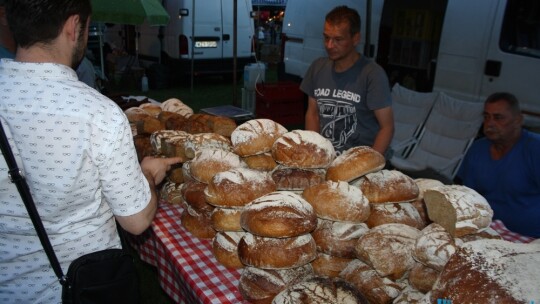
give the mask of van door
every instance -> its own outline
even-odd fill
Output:
[[[216,0],[212,1],[194,1],[195,5],[194,9],[195,13],[194,17],[195,21],[194,30],[195,35],[193,49],[193,54],[195,59],[221,59],[223,56],[222,43],[223,45],[223,32],[221,0]],[[187,33],[188,37],[191,37],[191,32]]]
[[[536,0],[509,0],[507,1],[499,1],[489,44],[482,81],[480,94],[483,99],[492,93],[498,91],[507,91],[516,95],[520,101],[523,112],[529,116],[536,116],[540,119],[539,79],[540,71],[540,2]],[[527,121],[534,117],[526,117]]]
[[[241,0],[237,0],[237,58],[247,57],[248,58],[252,56],[251,47],[251,38],[254,32],[254,28],[253,19],[251,18],[252,4],[251,6],[252,1]],[[234,21],[233,0],[222,0],[221,15],[222,13],[222,25],[223,29],[222,36],[222,58],[233,58],[234,38]]]

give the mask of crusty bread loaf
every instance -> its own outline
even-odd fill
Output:
[[[277,139],[287,132],[287,129],[280,124],[269,119],[260,118],[262,119],[256,119],[250,120],[238,126],[231,134],[231,139],[234,151],[239,155],[244,157],[245,156],[255,155],[271,151],[272,146]]]
[[[317,258],[311,262],[315,274],[319,276],[334,277],[339,277],[339,274],[346,268],[349,263],[356,258],[347,258],[334,256],[330,255],[320,252],[317,253]]]
[[[246,233],[239,243],[238,250],[240,259],[244,265],[256,267],[264,269],[283,269],[299,267],[309,263],[316,258],[316,246],[311,234],[307,234],[296,237],[286,238],[272,238],[256,236],[250,233]]]
[[[183,199],[181,191],[183,184],[180,184],[169,181],[166,181],[162,186],[160,192],[160,196],[161,200],[169,204],[171,204],[175,205],[183,203]]]
[[[210,211],[200,211],[196,210],[189,205],[187,208],[183,210],[181,217],[181,223],[183,227],[197,238],[207,239],[211,239],[215,236],[216,232],[211,226],[210,215]]]
[[[176,113],[173,113],[175,115],[163,114],[164,113],[170,113],[172,112],[162,112],[158,118],[159,120],[163,122],[166,128],[166,129],[173,130],[183,131],[187,133],[186,130],[187,130],[188,118]]]
[[[127,118],[130,123],[134,123],[138,121],[142,120],[147,117],[151,117],[151,114],[143,109],[138,107],[133,107],[126,109],[124,112]]]
[[[406,272],[410,270],[414,264],[414,260],[412,254],[416,240],[420,234],[419,230],[410,226],[402,224],[385,224],[373,228],[361,236],[359,238],[355,248],[356,255],[361,260],[375,269],[379,275],[395,280],[402,278]]]
[[[179,136],[185,136],[185,137],[189,136],[188,134],[182,131],[174,130],[158,130],[160,131],[153,132],[150,136],[150,141],[153,149],[156,154],[164,154],[162,149],[162,145],[165,138],[169,138]]]
[[[189,181],[196,181],[191,174],[190,167],[191,161],[187,161],[183,163],[182,168],[182,172],[184,180],[185,183]]]
[[[151,145],[150,138],[148,135],[144,135],[140,134],[142,135],[135,135],[133,138],[135,148],[137,153],[138,161],[141,162],[144,157],[154,155],[154,151]]]
[[[430,300],[423,299],[427,296],[425,294],[409,286],[405,288],[397,298],[396,297],[392,303],[393,304],[431,304]]]
[[[327,168],[337,155],[331,142],[318,133],[313,131],[301,130],[294,130],[284,134],[273,143],[272,150],[272,154],[276,162],[288,167],[301,168]]]
[[[319,218],[317,228],[311,233],[316,243],[318,251],[333,256],[347,258],[356,258],[355,250],[355,246],[358,241],[358,238],[369,230],[369,229],[365,223],[357,223],[359,224],[332,221]]]
[[[232,151],[231,143],[229,139],[221,135],[214,133],[199,133],[197,134],[193,134],[187,138],[184,144],[185,153],[186,157],[190,159],[194,158],[197,151],[201,149],[212,149],[217,150]]]
[[[191,135],[183,131],[178,131],[174,133],[166,133],[161,139],[161,152],[164,156],[169,157],[181,157],[181,162],[185,162],[189,160],[185,154],[185,148],[184,146],[186,141]]]
[[[240,221],[242,228],[251,233],[260,236],[278,238],[284,238],[295,237],[309,233],[315,229],[317,225],[317,218],[312,206],[300,196],[291,192],[279,191],[267,194],[254,200],[245,206],[242,212]]]
[[[182,186],[181,190],[182,196],[185,202],[190,206],[196,210],[213,211],[214,207],[206,202],[205,198],[204,191],[207,185],[203,183],[196,181],[186,181]]]
[[[432,222],[428,216],[427,208],[423,199],[424,193],[426,190],[440,186],[444,185],[443,183],[437,180],[433,179],[421,178],[413,179],[417,185],[419,189],[419,195],[417,199],[412,202],[413,205],[417,210],[419,214],[424,221],[427,226]]]
[[[194,113],[192,109],[181,101],[181,100],[174,98],[170,98],[162,103],[161,106],[163,111],[175,112],[187,118],[193,114]]]
[[[272,192],[276,190],[275,183],[267,172],[259,171],[247,168],[233,168],[228,170],[216,173],[210,181],[205,191],[205,197],[207,202],[215,206],[228,208],[237,207],[242,207],[255,199]]]
[[[384,170],[386,169],[371,173],[370,173],[362,177],[358,180],[358,185],[371,204],[392,203],[410,202],[417,199],[419,192],[418,186],[416,184],[413,179],[399,171],[395,170]]]
[[[167,176],[169,180],[175,183],[179,183],[181,184],[185,182],[184,176],[182,168],[183,164],[181,163],[177,163],[179,164],[175,164],[171,165],[171,169],[167,172]]]
[[[293,303],[307,303],[320,304],[331,303],[354,304],[368,304],[368,302],[364,296],[351,284],[340,278],[313,277],[289,287],[278,294],[274,299],[272,303],[274,304]]]
[[[420,235],[416,241],[414,249],[413,256],[417,261],[427,266],[440,271],[445,266],[447,262],[457,249],[454,239],[443,227],[435,223],[432,223],[421,231]]]
[[[325,181],[326,169],[306,169],[294,168],[286,167],[279,165],[271,173],[271,175],[276,184],[278,190],[303,191],[305,188],[319,184]]]
[[[226,267],[238,269],[239,268],[243,268],[244,266],[241,262],[238,256],[238,252],[237,248],[240,240],[245,233],[243,232],[218,232],[215,236],[212,241],[212,251],[215,257],[220,263]]]
[[[467,242],[484,239],[499,239],[499,240],[503,239],[499,233],[491,227],[486,227],[488,228],[483,229],[477,233],[465,235],[460,237],[455,239],[457,240],[455,241],[460,240],[463,242]]]
[[[369,217],[365,223],[371,228],[384,224],[393,223],[401,223],[418,229],[422,229],[426,226],[424,221],[419,214],[416,208],[410,203],[394,203],[390,204],[371,204],[371,212]]]
[[[465,186],[455,185],[446,185],[434,188],[425,191],[424,198],[428,211],[428,215],[432,221],[441,225],[454,237],[460,237],[469,234],[476,233],[490,225],[492,220],[493,212],[485,198],[472,189]]]
[[[160,113],[161,113],[162,109],[160,104],[150,103],[142,103],[144,104],[140,104],[139,107],[140,108],[147,112],[155,118],[157,118]]]
[[[424,264],[416,262],[409,273],[408,280],[410,285],[420,292],[426,293],[431,290],[435,282],[440,275],[440,271],[424,265]]]
[[[306,188],[302,195],[313,207],[318,217],[335,221],[340,221],[356,223],[364,222],[369,217],[370,211],[370,207],[368,201],[359,188],[342,181],[339,182],[328,181]]]
[[[185,131],[191,134],[204,133],[212,133],[213,131],[211,127],[209,122],[212,118],[213,116],[208,114],[196,113],[198,114],[193,114],[189,116],[188,120],[184,127]]]
[[[372,267],[357,259],[350,262],[344,270],[340,273],[340,277],[353,284],[367,299],[372,304],[388,304],[399,295],[404,286],[404,285],[393,281],[386,277],[380,276]]]
[[[227,117],[221,116],[213,116],[211,120],[209,121],[210,125],[211,128],[214,133],[217,134],[230,138],[232,133],[236,128],[237,126],[236,122],[232,119]]]
[[[270,269],[263,269],[252,267],[245,267],[242,272],[241,276],[239,280],[238,288],[244,299],[254,304],[270,304],[275,296],[280,292],[289,286],[300,282],[314,275],[311,264],[309,263],[301,267],[286,269],[278,269],[274,270]]]
[[[257,170],[266,171],[272,171],[275,167],[276,169],[277,164],[270,153],[269,152],[265,152],[260,154],[248,156],[242,158],[246,163],[249,168]]]
[[[229,151],[209,149],[203,149],[198,151],[190,163],[190,173],[195,179],[206,184],[210,183],[215,174],[235,168],[247,167],[245,163],[241,160],[239,156]]]
[[[384,156],[375,150],[368,146],[356,146],[345,151],[334,160],[328,168],[326,179],[334,181],[345,181],[349,182],[362,176],[369,173],[381,170],[385,165],[385,160]]]
[[[238,231],[236,232],[244,231],[240,224],[240,220],[242,208],[224,208],[218,207],[214,208],[211,214],[211,223],[213,228],[217,231]]]
[[[500,303],[510,304],[517,303],[527,303],[540,299],[540,290],[538,283],[540,279],[540,244],[519,244],[501,240],[486,240],[467,242],[451,257],[431,291],[431,302],[434,303],[438,299],[447,299],[455,303],[473,303],[477,304]]]

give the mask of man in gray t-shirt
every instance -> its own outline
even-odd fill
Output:
[[[388,148],[392,138],[394,129],[389,82],[383,69],[376,63],[366,58],[356,51],[356,47],[360,41],[360,18],[356,10],[343,6],[335,8],[326,16],[324,30],[325,46],[328,56],[315,60],[308,70],[301,84],[301,88],[309,97],[305,123],[306,129],[316,131],[332,142],[336,150],[340,153],[352,147],[362,145],[370,146],[389,157],[390,153]]]

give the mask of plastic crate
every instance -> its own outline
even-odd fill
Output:
[[[304,109],[304,94],[299,88],[299,84],[292,82],[280,82],[273,84],[257,84],[256,97],[256,104],[255,109],[257,118],[266,118],[271,119],[283,125],[295,125],[304,123],[304,118],[305,114]]]

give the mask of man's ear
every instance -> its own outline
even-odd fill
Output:
[[[77,41],[80,34],[79,27],[80,29],[80,16],[75,14],[76,15],[71,15],[66,21],[64,25],[63,30],[67,36],[69,40],[75,42]]]
[[[353,35],[353,44],[356,46],[360,43],[361,33],[359,32]]]

